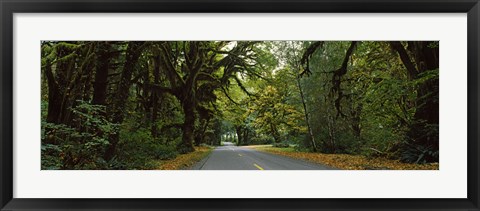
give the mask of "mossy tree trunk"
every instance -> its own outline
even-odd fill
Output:
[[[116,124],[119,124],[123,123],[125,106],[129,96],[130,88],[133,83],[132,78],[133,73],[138,60],[141,54],[141,50],[143,49],[145,42],[129,42],[126,53],[126,58],[121,75],[120,81],[115,92],[114,98],[109,110],[110,114],[109,115],[112,122]],[[119,139],[119,133],[117,132],[109,137],[109,144],[106,150],[104,155],[104,159],[108,161],[113,158]]]

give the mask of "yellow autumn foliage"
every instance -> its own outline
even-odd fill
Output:
[[[360,155],[336,154],[328,154],[308,152],[299,152],[286,150],[282,148],[278,148],[262,146],[263,147],[255,147],[255,149],[266,152],[285,156],[300,159],[333,167],[346,170],[439,170],[439,163],[417,164],[403,163],[397,160],[392,160],[384,158],[368,158],[364,156]]]
[[[182,154],[177,156],[175,159],[163,161],[157,161],[159,162],[158,169],[163,170],[177,170],[186,169],[197,163],[197,162],[201,160],[205,157],[212,151],[212,147],[195,147],[195,151],[187,154]]]

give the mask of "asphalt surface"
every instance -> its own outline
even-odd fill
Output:
[[[323,165],[312,163],[305,161],[258,151],[250,148],[236,146],[232,143],[224,142],[224,146],[220,146],[213,150],[211,154],[192,167],[193,170],[332,170],[333,168]]]

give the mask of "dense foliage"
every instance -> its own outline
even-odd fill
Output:
[[[177,155],[193,152],[195,145],[220,145],[222,141],[233,141],[238,145],[269,144],[280,147],[295,146],[295,150],[328,153],[339,153],[380,157],[411,163],[439,162],[438,101],[439,43],[427,41],[390,42],[356,41],[349,42],[295,41],[82,41],[49,41],[41,43],[42,55],[42,169],[153,169],[157,160],[174,159]]]

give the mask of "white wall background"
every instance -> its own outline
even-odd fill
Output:
[[[335,198],[424,198],[466,198],[467,180],[467,24],[466,14],[14,14],[14,197],[19,198],[118,198],[179,198],[202,197],[222,198],[233,197]],[[40,40],[440,40],[440,171],[346,171],[342,170],[322,171],[112,171],[40,171]]]

